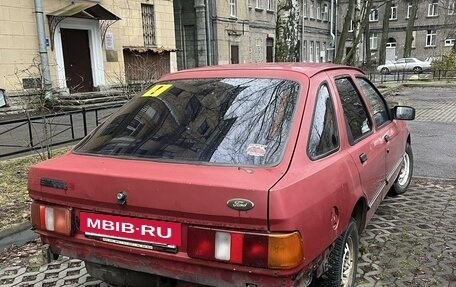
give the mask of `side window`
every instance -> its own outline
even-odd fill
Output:
[[[372,125],[369,119],[367,110],[363,102],[359,93],[350,78],[340,78],[335,80],[335,82],[339,95],[342,105],[347,128],[348,137],[351,145],[355,144],[354,143],[365,135],[372,131]]]
[[[335,111],[334,106],[327,84],[323,84],[318,91],[311,127],[307,150],[308,154],[311,159],[316,159],[339,149],[339,136]]]
[[[368,80],[364,78],[356,78],[359,84],[366,95],[369,103],[372,108],[374,121],[377,127],[382,125],[390,120],[388,109],[386,103],[382,97]]]

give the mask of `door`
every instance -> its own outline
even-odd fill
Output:
[[[367,197],[369,208],[379,203],[382,198],[382,192],[386,186],[385,175],[385,142],[379,134],[374,132],[373,125],[366,105],[360,93],[354,83],[351,77],[347,76],[335,79],[335,84],[344,115],[347,136],[349,144],[348,150],[358,170],[364,191]]]
[[[237,45],[231,45],[231,64],[239,64],[239,46]]]
[[[61,35],[63,55],[66,79],[66,84],[70,92],[70,93],[85,92],[89,92],[93,91],[93,81],[89,43],[88,30],[66,29],[60,28]]]
[[[271,38],[267,38],[266,41],[266,62],[273,62],[273,46],[274,40]]]

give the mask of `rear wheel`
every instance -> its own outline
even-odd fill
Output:
[[[413,72],[417,74],[422,73],[422,68],[417,66],[418,67],[414,67],[413,70]]]
[[[409,143],[407,143],[405,153],[402,159],[401,165],[401,169],[398,176],[390,190],[390,194],[394,196],[402,194],[406,191],[411,181],[413,170],[413,154],[411,146]]]
[[[384,67],[383,67],[380,72],[383,74],[388,74],[390,72],[388,68]]]
[[[356,221],[352,219],[349,224],[346,231],[337,239],[334,247],[328,259],[328,271],[315,281],[316,286],[327,287],[351,287],[355,286],[356,273],[357,269],[359,249],[359,238]]]

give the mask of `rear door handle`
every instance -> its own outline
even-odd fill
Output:
[[[365,163],[368,159],[368,158],[367,154],[363,153],[359,155],[359,160],[360,158],[361,163]]]

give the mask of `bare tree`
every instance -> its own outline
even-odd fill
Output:
[[[389,24],[390,13],[391,13],[392,0],[386,0],[385,5],[385,9],[383,17],[383,22],[381,40],[379,48],[379,64],[384,64],[386,59],[386,45],[388,40]]]
[[[354,11],[355,5],[356,0],[349,0],[348,5],[347,12],[344,18],[344,22],[343,24],[342,31],[339,37],[338,42],[335,60],[333,61],[336,63],[342,63],[343,58],[344,56],[345,48],[345,44],[347,40],[348,36],[350,23],[351,23]]]
[[[297,1],[293,0],[282,0],[277,3],[276,34],[275,57],[275,62],[296,62],[299,58],[298,35],[297,5]]]
[[[356,2],[353,20],[354,25],[353,34],[353,44],[352,48],[346,56],[343,62],[345,64],[349,64],[354,65],[357,61],[356,57],[359,44],[360,44],[362,36],[367,25],[366,24],[372,5],[373,0],[355,0]]]
[[[411,55],[412,46],[413,38],[413,29],[415,25],[415,21],[420,1],[421,0],[416,0],[411,2],[412,4],[412,9],[411,9],[407,25],[406,32],[406,36],[403,54],[403,57],[410,57]]]

